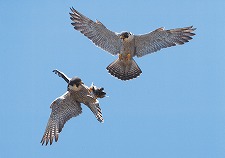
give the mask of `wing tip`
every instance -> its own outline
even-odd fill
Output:
[[[101,123],[104,123],[104,119],[99,119],[97,120]]]
[[[42,140],[40,142],[43,147],[44,143],[46,147],[48,144],[48,142],[51,146],[52,144],[54,141],[54,139],[56,143],[58,140],[59,134],[54,135],[56,136],[51,136],[49,137],[45,134],[42,138]]]
[[[70,9],[72,12],[76,11],[73,6],[71,7],[70,8]]]

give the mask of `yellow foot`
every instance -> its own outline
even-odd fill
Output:
[[[129,60],[131,59],[131,54],[127,54],[127,55],[126,59]]]
[[[123,60],[122,54],[119,54],[119,60]]]

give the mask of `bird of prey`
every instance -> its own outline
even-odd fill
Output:
[[[158,51],[163,48],[179,45],[189,42],[195,34],[192,32],[197,28],[193,28],[193,26],[187,27],[168,30],[164,30],[164,28],[159,28],[149,33],[141,35],[135,35],[130,32],[123,32],[119,33],[113,32],[105,27],[101,22],[97,20],[95,22],[80,13],[72,7],[71,9],[72,13],[70,13],[70,18],[73,22],[71,23],[75,29],[79,31],[93,42],[97,46],[110,53],[113,55],[118,55],[118,59],[113,62],[106,68],[110,74],[122,80],[129,80],[138,77],[142,72],[141,70],[132,57],[138,56],[136,57],[141,57],[148,54]]]
[[[75,117],[82,113],[81,103],[82,103],[89,107],[99,122],[103,122],[104,121],[102,115],[101,109],[99,105],[99,101],[96,99],[105,97],[106,93],[104,92],[104,88],[98,88],[92,84],[92,86],[88,87],[83,83],[81,79],[77,77],[69,78],[63,73],[57,70],[53,70],[53,72],[64,79],[68,84],[67,88],[67,92],[53,101],[51,104],[50,108],[52,109],[49,120],[48,121],[46,129],[41,141],[42,145],[45,144],[47,145],[49,141],[50,142],[50,146],[55,138],[56,143],[57,142],[59,135],[59,134],[64,126],[64,125],[70,118]]]

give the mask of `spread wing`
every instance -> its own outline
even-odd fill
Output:
[[[191,27],[180,28],[168,30],[164,30],[163,28],[156,29],[156,30],[147,34],[141,35],[136,35],[135,38],[136,53],[137,57],[141,57],[147,54],[155,52],[163,48],[184,44],[185,43],[192,39],[191,35],[192,36],[196,35],[192,32],[197,28],[193,28],[193,26],[189,26]]]
[[[93,113],[99,122],[103,123],[104,121],[102,114],[102,112],[98,101],[97,99],[95,103],[90,103],[87,105]]]
[[[58,76],[63,78],[68,84],[70,79],[69,77],[68,77],[62,72],[56,69],[52,71],[54,72],[54,73],[58,75]]]
[[[72,13],[70,13],[71,17],[70,18],[73,22],[74,23],[70,23],[75,27],[73,28],[79,31],[92,41],[94,44],[106,51],[107,51],[113,55],[115,55],[119,53],[120,51],[120,47],[121,43],[119,37],[116,33],[109,30],[99,21],[94,22],[77,11],[73,8],[71,8]]]
[[[66,92],[65,94],[53,101],[50,107],[51,107],[52,111],[49,119],[47,125],[45,132],[41,141],[42,145],[45,143],[47,145],[50,140],[50,146],[52,143],[54,138],[56,142],[57,142],[59,134],[64,126],[64,125],[69,119],[78,115],[82,113],[82,111],[81,104],[70,97],[69,92]]]

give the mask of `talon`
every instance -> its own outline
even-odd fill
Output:
[[[129,60],[131,59],[131,54],[127,54],[127,55],[126,59]]]
[[[123,60],[122,54],[119,54],[119,60]]]

